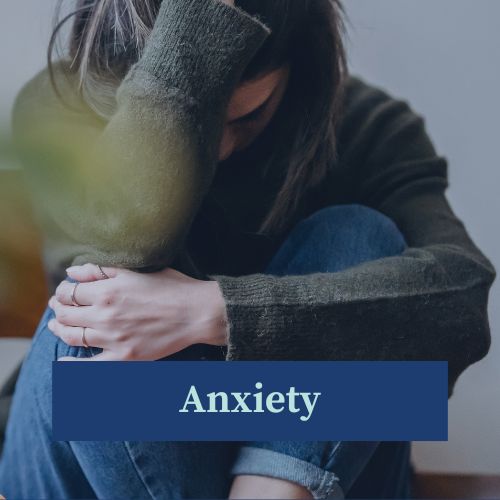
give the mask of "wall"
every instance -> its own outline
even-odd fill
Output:
[[[449,196],[456,211],[466,224],[477,243],[500,269],[500,240],[498,218],[500,211],[498,154],[500,103],[499,29],[500,7],[498,0],[348,0],[345,5],[352,24],[350,31],[350,59],[353,70],[398,96],[408,99],[414,108],[426,117],[429,130],[440,152],[448,157],[450,164],[451,187]],[[500,329],[500,288],[496,284],[491,299],[491,321],[494,341],[489,355],[485,360],[469,369],[460,379],[450,405],[449,443],[416,443],[414,456],[420,470],[429,470],[495,473],[500,471],[500,346],[498,340]],[[5,3],[0,21],[0,62],[3,68],[0,80],[0,121],[7,119],[12,101],[19,86],[44,64],[53,0],[24,0]],[[0,380],[24,349],[24,344],[2,340],[0,344]]]
[[[498,148],[500,137],[499,119],[500,115],[500,33],[498,25],[500,2],[495,0],[351,0],[345,3],[350,22],[350,58],[352,70],[410,102],[414,109],[425,116],[430,133],[440,153],[449,158],[451,186],[449,196],[455,210],[464,222],[476,242],[500,269],[500,239],[499,230],[500,198],[498,194],[500,179]],[[416,444],[414,455],[420,469],[429,470],[500,473],[500,286],[496,283],[491,297],[490,312],[493,340],[491,352],[485,360],[466,371],[459,381],[449,406],[449,443]]]

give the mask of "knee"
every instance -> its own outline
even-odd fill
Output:
[[[378,211],[366,206],[355,204],[349,205],[335,205],[324,208],[316,212],[301,223],[302,229],[308,234],[308,239],[316,237],[323,241],[333,242],[337,245],[342,242],[346,246],[358,249],[365,248],[370,250],[374,258],[402,253],[407,246],[404,237],[393,220]]]
[[[332,205],[319,210],[303,221],[312,225],[328,225],[333,226],[337,229],[344,227],[351,228],[357,224],[361,224],[363,228],[369,227],[376,227],[385,232],[401,234],[394,222],[388,217],[382,213],[374,209],[367,206],[356,204],[351,204],[347,205]]]
[[[295,227],[269,265],[266,272],[279,275],[294,274],[304,274],[318,272],[336,272],[369,261],[401,254],[407,246],[402,235],[394,222],[380,212],[361,205],[338,205],[321,209],[301,222]]]

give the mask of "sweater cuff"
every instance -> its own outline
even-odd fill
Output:
[[[288,330],[287,319],[287,314],[276,314],[280,304],[273,298],[273,276],[262,274],[256,274],[251,276],[239,277],[216,275],[209,275],[208,278],[218,282],[226,305],[228,335],[226,361],[245,360],[270,360],[269,337],[273,337],[277,332]],[[280,349],[272,350],[272,360],[284,359]]]
[[[168,88],[176,88],[202,103],[206,103],[213,109],[214,101],[228,99],[248,64],[270,33],[270,29],[260,21],[239,8],[228,5],[220,0],[163,0],[152,32],[147,41],[142,57],[135,66],[135,70],[151,74]]]

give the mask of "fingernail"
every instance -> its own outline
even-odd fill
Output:
[[[54,327],[54,325],[55,321],[53,319],[49,320],[49,321],[47,325],[50,330],[53,331]]]
[[[78,266],[71,266],[67,268],[66,271],[67,272],[72,272],[76,270]]]

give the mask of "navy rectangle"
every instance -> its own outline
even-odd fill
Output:
[[[53,439],[58,440],[232,441],[261,440],[345,440],[354,441],[447,440],[448,371],[446,362],[296,362],[292,361],[268,362],[173,361],[169,362],[53,362]],[[193,385],[204,409],[209,409],[206,395],[211,392],[239,393],[250,392],[244,402],[252,412],[233,411],[238,403],[229,398],[228,413],[193,412],[194,404],[183,406]],[[302,408],[302,412],[291,412],[289,404],[291,386],[299,393],[321,393],[312,412],[308,411],[303,396],[296,397],[292,410]],[[264,402],[269,392],[282,392],[283,398],[275,395],[277,413],[252,411],[258,409],[259,391],[263,394]],[[264,386],[260,391],[254,385],[259,382]],[[305,397],[312,406],[313,395]],[[178,412],[183,407],[190,412]]]

